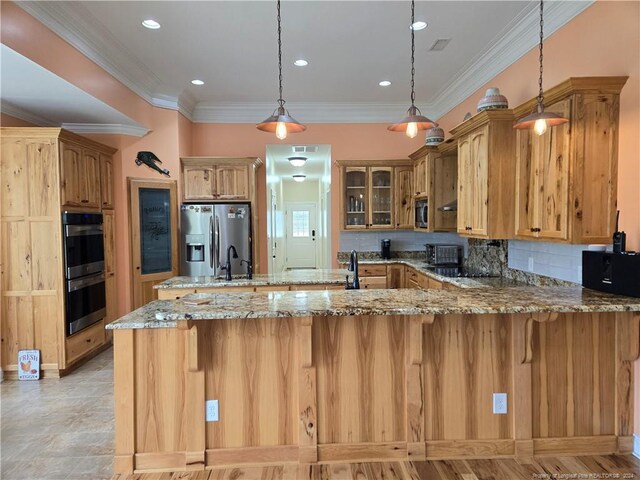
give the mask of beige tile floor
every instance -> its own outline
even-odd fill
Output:
[[[43,379],[39,381],[5,381],[0,384],[0,479],[7,480],[98,480],[111,478],[114,447],[113,377],[113,351],[109,349],[62,379]]]

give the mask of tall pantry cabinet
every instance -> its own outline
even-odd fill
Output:
[[[1,366],[7,378],[16,376],[18,349],[38,349],[41,353],[41,371],[44,376],[57,376],[83,362],[108,345],[110,340],[103,327],[115,318],[115,266],[112,157],[116,150],[59,128],[1,128],[0,205],[0,284],[2,291],[0,299],[0,316],[2,351],[0,355]],[[74,211],[103,212],[105,225],[105,260],[107,283],[107,317],[69,337],[65,333],[64,277],[61,214],[65,210]]]

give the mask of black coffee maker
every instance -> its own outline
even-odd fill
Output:
[[[381,242],[381,249],[380,254],[382,259],[390,259],[391,257],[391,240],[389,239],[382,239]]]

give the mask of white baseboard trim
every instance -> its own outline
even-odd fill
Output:
[[[635,457],[640,458],[640,436],[635,434],[633,434],[633,449],[632,453]]]

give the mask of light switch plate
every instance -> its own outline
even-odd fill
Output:
[[[493,393],[493,414],[507,414],[507,393]]]
[[[218,400],[206,400],[206,422],[215,422],[219,421]]]

